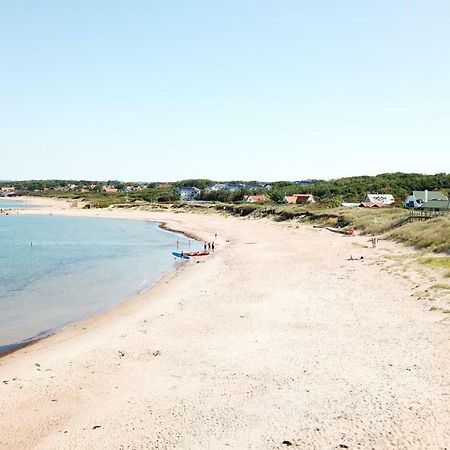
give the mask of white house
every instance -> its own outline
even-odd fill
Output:
[[[382,203],[385,205],[390,205],[395,203],[395,200],[392,194],[368,194],[367,195],[363,201],[363,202],[368,203]]]
[[[185,201],[190,201],[195,199],[199,196],[201,191],[198,188],[194,187],[181,187],[179,190],[180,200]]]
[[[7,196],[11,195],[15,193],[15,187],[11,186],[3,186],[5,187],[1,187],[1,196]]]
[[[427,190],[423,191],[414,191],[408,195],[404,202],[404,208],[418,208],[425,203],[432,201],[439,200],[448,201],[448,198],[442,192],[438,191],[430,191]]]

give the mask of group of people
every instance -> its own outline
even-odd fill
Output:
[[[210,251],[214,252],[215,250],[215,242],[213,241],[211,242],[205,242],[204,245],[204,251]]]

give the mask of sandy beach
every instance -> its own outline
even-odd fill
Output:
[[[442,449],[450,447],[450,363],[449,314],[431,310],[428,302],[417,300],[411,280],[389,274],[376,265],[386,245],[395,250],[395,244],[382,241],[376,249],[365,246],[368,237],[347,237],[310,226],[214,215],[128,210],[86,210],[70,208],[64,202],[36,199],[41,208],[19,214],[61,214],[151,220],[166,223],[168,227],[210,241],[217,232],[216,251],[211,257],[181,264],[177,270],[164,276],[155,287],[101,315],[70,326],[50,337],[0,359],[0,449],[223,449],[277,449],[286,447],[308,449]],[[349,260],[349,256],[363,256],[363,260]]]

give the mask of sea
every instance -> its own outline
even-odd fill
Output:
[[[1,198],[0,196],[0,210],[21,209],[22,209],[30,207],[29,205],[19,200],[13,199],[15,198]]]
[[[123,301],[152,287],[163,274],[175,268],[181,261],[174,259],[171,252],[178,248],[185,251],[201,249],[201,244],[188,238],[183,235],[163,230],[154,222],[115,219],[3,214],[0,218],[0,353],[4,353],[33,340],[50,334],[70,324],[106,310]]]

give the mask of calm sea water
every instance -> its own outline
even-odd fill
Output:
[[[92,218],[74,218],[51,216],[0,215],[0,352],[9,350],[18,344],[60,328],[68,324],[105,310],[119,302],[151,287],[161,275],[174,267],[176,263],[171,254],[179,240],[182,248],[187,249],[189,240],[183,236],[162,230],[154,223],[149,222]],[[199,249],[199,244],[191,240],[191,249]]]
[[[25,203],[20,201],[13,198],[0,198],[0,209],[20,209],[27,208],[30,206]]]

